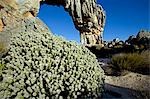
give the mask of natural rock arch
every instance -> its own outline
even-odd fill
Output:
[[[38,2],[45,3],[51,5],[59,5],[63,6],[66,11],[69,12],[70,16],[72,17],[74,24],[77,30],[79,30],[80,34],[80,40],[82,44],[87,45],[93,45],[97,44],[101,45],[102,43],[102,34],[104,29],[105,21],[105,13],[101,5],[96,4],[96,0],[39,0],[39,2],[36,1],[38,0],[2,0],[1,2],[0,0],[1,6],[0,4],[0,9],[2,9],[6,2],[7,5],[13,10],[9,13],[11,13],[15,16],[23,15],[25,17],[35,17],[37,14],[39,10],[40,3]],[[11,22],[11,17],[9,20],[8,17],[6,22],[5,19],[1,18],[0,19],[0,30],[1,32],[7,23],[8,26]],[[21,13],[18,15],[15,13],[15,10],[17,10]],[[3,16],[2,14],[1,16]],[[30,6],[31,5],[33,6]]]
[[[96,4],[96,0],[43,0],[42,3],[45,3],[51,5],[59,5],[63,6],[66,11],[69,12],[69,13],[73,20],[75,26],[78,31],[79,29],[80,35],[80,39],[81,43],[85,45],[89,45],[102,44],[102,34],[104,29],[105,21],[105,13],[101,5]]]

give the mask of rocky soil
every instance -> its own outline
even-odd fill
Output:
[[[127,72],[123,75],[119,76],[106,75],[105,82],[105,91],[106,91],[103,97],[103,99],[113,99],[111,98],[115,99],[117,98],[118,99],[150,99],[150,76],[148,75],[144,75],[136,73],[130,72],[129,71]],[[106,63],[103,63],[103,66],[107,66],[105,64],[110,60],[108,59],[99,59],[104,62]]]
[[[150,76],[146,75],[142,75],[137,73],[129,72],[129,73],[123,76],[106,76],[105,83],[106,83],[105,86],[107,94],[109,95],[107,95],[105,96],[109,97],[107,96],[111,97],[110,96],[115,98],[128,99],[149,99],[150,97],[149,93],[150,91]],[[115,93],[115,95],[113,94],[112,93]],[[109,94],[108,93],[109,92],[110,92]]]

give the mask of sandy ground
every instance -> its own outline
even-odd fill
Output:
[[[127,74],[123,76],[106,76],[105,81],[105,87],[106,93],[104,97],[104,99],[150,99],[150,76],[146,75],[143,75],[135,73],[134,73],[131,72]]]
[[[122,87],[131,89],[141,91],[146,91],[150,90],[150,76],[148,75],[144,75],[136,73],[129,72],[129,73],[123,76],[106,76],[105,82],[110,84],[113,85]]]
[[[150,75],[144,75],[136,73],[131,72],[127,72],[125,75],[121,76],[107,76],[106,74],[105,81],[105,91],[106,91],[103,97],[103,99],[150,99]],[[111,60],[108,59],[104,59],[99,61],[102,63],[99,63],[103,65],[108,64],[106,63]]]

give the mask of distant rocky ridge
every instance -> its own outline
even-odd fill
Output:
[[[122,47],[126,45],[137,46],[137,49],[148,49],[150,46],[150,32],[145,30],[140,30],[135,37],[134,35],[130,36],[129,37],[127,40],[123,41],[118,38],[114,39],[112,40],[114,41],[108,41],[110,42],[104,41],[104,46],[110,48]]]
[[[99,57],[104,57],[112,54],[124,52],[133,52],[145,50],[150,50],[150,32],[146,30],[140,30],[135,37],[133,34],[131,37],[130,35],[128,39],[124,41],[119,39],[120,38],[116,38],[111,41],[103,41],[104,47],[98,46],[88,47],[89,49]]]
[[[150,47],[150,31],[144,30],[140,30],[136,36],[135,38],[135,36],[131,36],[125,41],[126,43],[132,45],[136,45],[139,49],[143,49],[141,48],[145,49],[149,49]]]

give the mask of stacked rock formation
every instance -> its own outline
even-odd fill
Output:
[[[141,30],[137,33],[136,37],[134,36],[130,36],[126,41],[126,43],[134,46],[137,46],[138,49],[144,49],[142,48],[146,49],[150,49],[150,32],[146,30]]]
[[[35,17],[39,9],[39,1],[35,0],[0,0],[0,18],[1,22],[0,43],[0,88],[0,99],[85,99],[90,98],[88,99],[96,98],[100,97],[103,91],[103,86],[104,82],[103,78],[104,74],[96,59],[95,55],[91,53],[88,49],[83,46],[78,45],[75,43],[66,41],[62,38],[55,36],[53,36],[45,24],[39,19]]]
[[[117,38],[115,39],[112,40],[114,41],[104,41],[104,47],[109,48],[119,48],[120,46],[120,48],[124,46],[125,45],[124,41],[120,40]]]
[[[104,29],[105,21],[106,15],[105,17],[105,12],[102,7],[101,5],[96,4],[96,0],[43,0],[45,4],[46,3],[52,5],[60,5],[64,6],[65,10],[68,11],[73,20],[75,26],[78,31],[79,29],[80,35],[81,43],[85,45],[89,45],[102,44],[102,35]]]
[[[144,30],[140,30],[137,35],[136,38],[139,40],[145,38],[150,39],[150,31]]]

